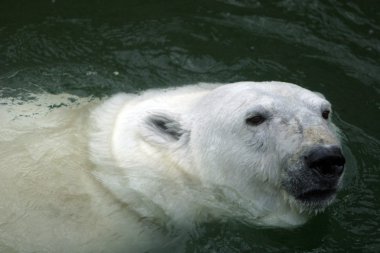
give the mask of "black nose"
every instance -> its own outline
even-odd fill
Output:
[[[308,155],[305,157],[305,161],[308,167],[319,173],[322,177],[329,178],[337,178],[343,173],[344,169],[345,159],[342,153],[340,148],[336,146],[330,146],[328,147],[318,147],[310,151]]]

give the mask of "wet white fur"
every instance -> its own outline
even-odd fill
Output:
[[[295,85],[277,82],[242,82],[220,86],[216,84],[202,84],[166,90],[151,90],[138,95],[118,94],[101,102],[82,98],[70,103],[69,96],[40,95],[32,102],[18,105],[9,100],[3,99],[0,111],[0,197],[0,251],[15,250],[22,252],[99,252],[103,250],[124,251],[127,244],[129,250],[146,250],[159,244],[162,239],[157,231],[149,229],[151,223],[160,226],[190,227],[195,223],[218,217],[232,217],[256,224],[286,227],[303,224],[309,216],[281,186],[284,166],[292,162],[297,163],[298,156],[306,149],[322,139],[326,145],[339,143],[333,124],[321,118],[321,110],[330,108],[330,104],[321,96]],[[148,123],[151,116],[168,118],[174,122],[176,130],[180,129],[180,138],[175,138]],[[246,116],[258,113],[268,113],[271,119],[256,127],[245,125]],[[66,103],[67,105],[47,111],[47,105]],[[301,126],[304,131],[303,135],[298,132]]]

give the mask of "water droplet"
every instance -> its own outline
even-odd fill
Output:
[[[87,76],[96,75],[97,75],[97,72],[95,71],[87,71],[86,74]]]

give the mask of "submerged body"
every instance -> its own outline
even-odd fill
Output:
[[[89,109],[97,103],[67,95],[60,96],[54,95],[39,95],[33,100],[26,103],[6,99],[2,100],[0,116],[0,176],[0,252],[123,252],[127,244],[129,249],[138,252],[147,249],[140,245],[134,245],[130,243],[144,239],[144,234],[134,214],[130,212],[95,180],[91,174],[92,165],[88,158],[88,150],[87,145]],[[69,105],[50,110],[49,107],[63,104]],[[148,234],[146,240],[152,240],[153,244],[155,239]],[[72,98],[77,99],[73,104]]]
[[[147,91],[140,95],[118,94],[103,101],[93,101],[65,96],[42,95],[32,102],[20,105],[4,100],[0,110],[1,123],[0,138],[0,196],[0,251],[41,252],[102,252],[144,251],[157,247],[163,241],[172,239],[156,228],[173,225],[177,227],[190,227],[197,221],[229,216],[259,225],[287,227],[303,224],[314,213],[322,210],[333,201],[340,184],[344,161],[335,127],[329,119],[330,105],[322,96],[292,84],[273,82],[256,83],[243,82],[220,86],[207,84],[164,90]],[[47,109],[61,104],[67,104],[54,109]],[[49,99],[44,105],[42,99]]]

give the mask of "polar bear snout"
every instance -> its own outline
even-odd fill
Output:
[[[337,191],[340,187],[341,178],[344,171],[345,159],[339,146],[333,145],[325,145],[321,146],[319,145],[306,152],[306,153],[303,157],[303,168],[291,173],[292,178],[289,182],[292,184],[287,186],[288,188],[295,198],[305,205],[305,206],[314,210],[322,210],[334,200]]]
[[[344,170],[345,159],[342,153],[340,148],[336,146],[322,147],[321,146],[311,150],[305,157],[305,162],[308,167],[317,173],[320,177],[328,179],[335,179],[339,178],[342,174]]]

